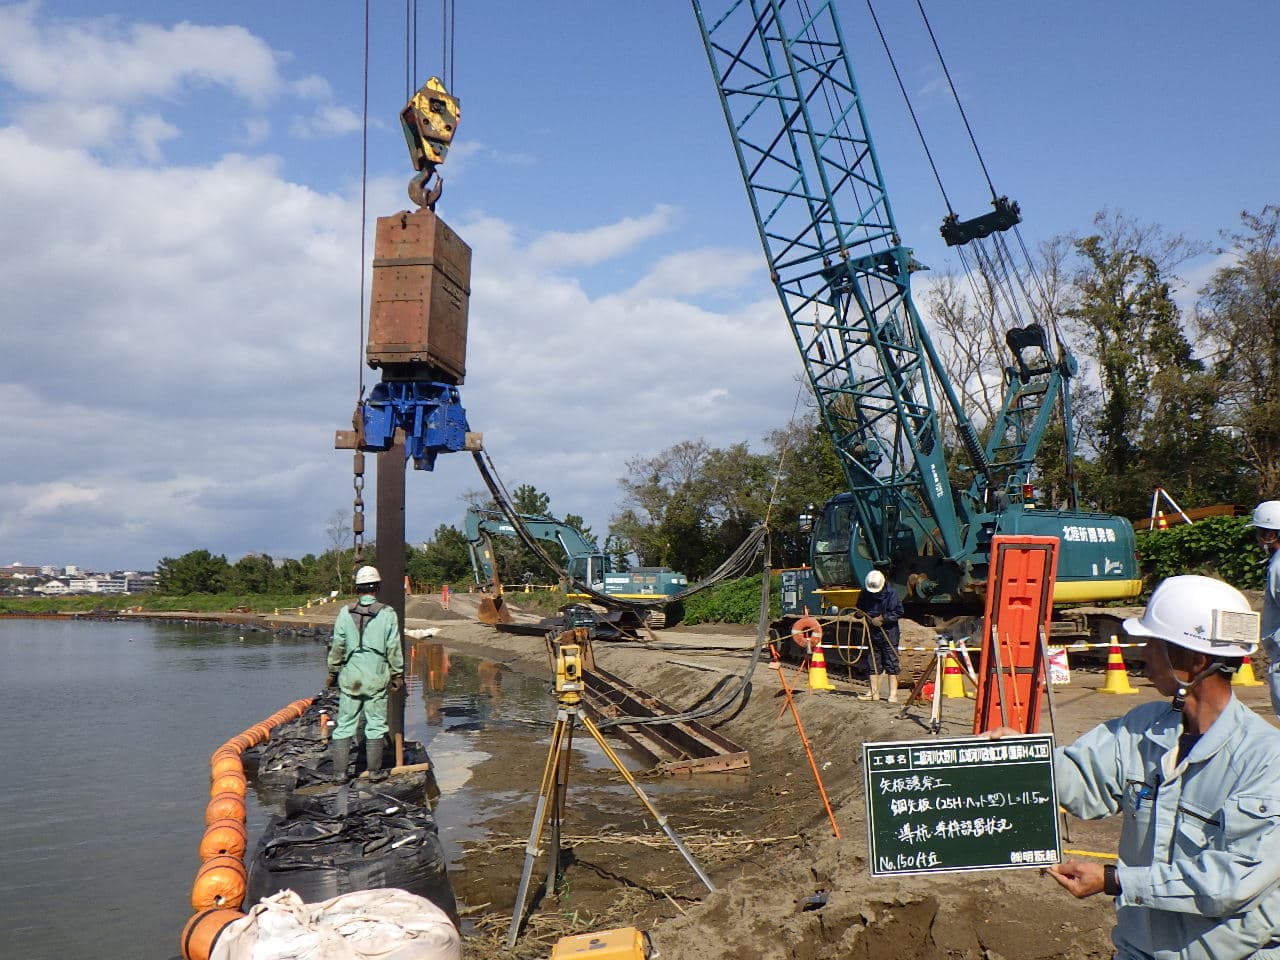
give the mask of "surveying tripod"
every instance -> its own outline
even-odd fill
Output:
[[[547,893],[553,890],[560,857],[560,825],[567,798],[568,765],[575,721],[580,721],[662,830],[672,842],[708,890],[715,890],[715,886],[674,831],[652,803],[585,711],[581,701],[584,687],[581,648],[575,644],[555,644],[555,690],[558,708],[516,897],[507,942],[508,949],[514,948],[523,916],[525,899],[538,849],[549,814],[552,821],[552,839],[547,872]]]
[[[959,669],[962,675],[969,676],[968,671],[961,660],[956,643],[949,634],[938,634],[935,639],[932,672],[927,668],[921,672],[909,694],[898,719],[907,719],[912,704],[918,700],[922,700],[921,694],[924,686],[930,681],[932,673],[933,688],[929,729],[932,734],[940,733],[942,725],[942,704],[945,669],[948,661],[954,663]]]

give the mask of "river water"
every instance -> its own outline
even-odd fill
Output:
[[[176,955],[181,928],[192,912],[189,901],[209,784],[208,756],[220,743],[296,699],[316,695],[326,673],[323,641],[193,624],[0,619],[0,703],[6,717],[0,742],[0,959],[43,960],[84,957],[165,960]],[[418,642],[410,646],[406,736],[427,743],[443,793],[436,815],[451,860],[461,841],[479,833],[471,824],[484,798],[468,794],[469,771],[487,756],[484,728],[502,723],[504,745],[536,744],[547,729],[534,721],[547,718],[547,681],[507,672],[495,663],[447,654],[438,644]],[[257,802],[251,789],[247,805],[250,851],[271,811]]]

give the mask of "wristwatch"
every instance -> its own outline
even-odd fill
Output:
[[[1121,888],[1118,873],[1117,866],[1107,863],[1104,867],[1104,881],[1103,892],[1111,896],[1119,896],[1121,892]]]

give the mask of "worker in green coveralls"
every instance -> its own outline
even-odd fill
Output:
[[[371,780],[385,779],[382,764],[387,723],[388,691],[399,692],[403,687],[403,657],[398,619],[393,608],[377,601],[382,578],[376,568],[365,565],[356,572],[355,581],[358,601],[341,609],[336,617],[328,659],[327,687],[339,686],[340,696],[337,723],[333,733],[332,755],[335,781],[346,782],[352,738],[363,715],[365,723],[367,769]]]

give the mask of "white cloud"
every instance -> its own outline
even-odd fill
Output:
[[[18,559],[140,569],[198,546],[235,557],[252,550],[296,556],[325,547],[325,523],[351,500],[350,454],[332,451],[333,430],[347,426],[356,392],[360,279],[372,250],[361,260],[358,181],[340,195],[292,183],[283,158],[210,151],[200,163],[164,165],[164,146],[175,141],[187,86],[221,82],[247,101],[244,115],[227,121],[251,144],[266,136],[271,122],[255,101],[282,88],[267,46],[237,31],[199,36],[260,53],[258,70],[186,68],[173,61],[171,47],[183,30],[133,27],[111,20],[44,23],[28,5],[0,7],[0,83],[11,83],[9,126],[0,126],[0,298],[7,307],[0,334],[0,452],[7,469],[0,481],[0,540]],[[449,219],[475,252],[465,406],[509,483],[530,482],[551,494],[553,510],[580,513],[603,534],[627,460],[699,435],[717,444],[756,439],[785,419],[793,401],[796,354],[753,250],[681,249],[669,243],[645,257],[642,243],[672,229],[680,215],[675,206],[659,205],[610,223],[537,235],[485,212]],[[423,540],[441,522],[460,522],[463,493],[480,485],[466,457],[442,457],[434,474],[412,476],[409,488],[409,539]],[[75,136],[66,134],[63,92],[84,91],[75,75],[64,91],[35,77],[76,51],[114,77],[106,95],[77,104]],[[404,178],[387,176],[368,182],[369,219],[404,207]],[[325,86],[305,78],[291,92],[312,94],[330,133],[352,128],[353,115],[329,104]],[[143,100],[173,95],[163,114]]]
[[[642,217],[627,217],[618,222],[575,232],[550,232],[538,238],[528,249],[528,256],[536,263],[553,268],[560,267],[594,265],[626,253],[642,242],[671,228],[675,218],[675,208],[661,204]]]
[[[136,117],[132,125],[132,135],[138,151],[143,160],[149,163],[158,163],[163,159],[161,144],[165,141],[179,137],[180,131],[161,117],[152,113]]]
[[[293,136],[303,139],[316,139],[347,134],[362,130],[362,120],[360,114],[348,108],[328,104],[317,107],[308,117],[295,117],[290,127],[290,131]]]
[[[149,98],[170,96],[185,84],[222,85],[250,102],[262,102],[276,94],[282,85],[275,54],[265,42],[240,26],[203,26],[183,22],[167,28],[149,24],[122,25],[115,17],[57,20],[40,17],[41,7],[35,2],[0,7],[0,77],[24,93],[69,103],[134,102]]]
[[[696,251],[684,251],[659,259],[628,293],[633,297],[654,296],[676,297],[683,296],[696,296],[722,290],[735,290],[764,277],[763,258],[759,252],[746,250],[705,249]]]

